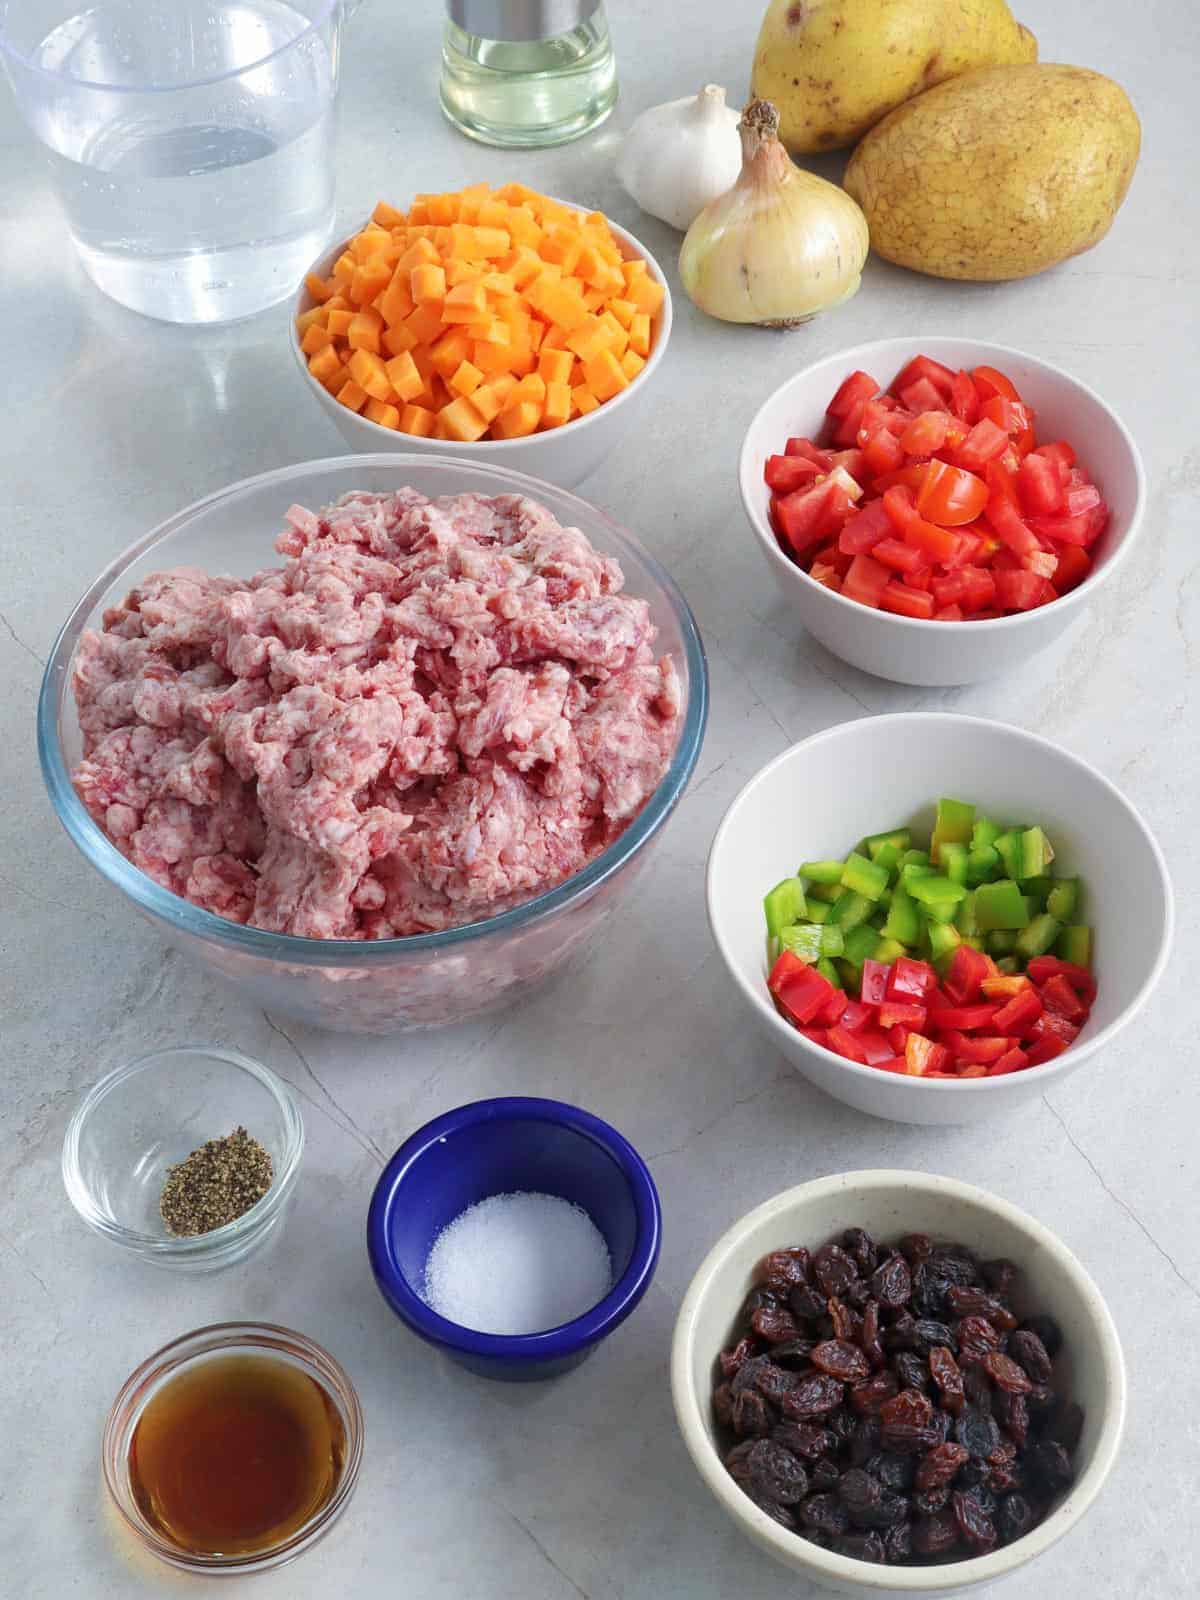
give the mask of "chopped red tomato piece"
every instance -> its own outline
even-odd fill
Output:
[[[812,460],[801,455],[772,455],[768,458],[764,472],[765,481],[776,495],[790,494],[822,475],[822,469]]]
[[[893,525],[880,499],[870,502],[849,516],[842,528],[838,542],[838,549],[845,554],[854,555],[871,551],[879,542],[893,534]]]
[[[813,461],[823,473],[831,470],[833,465],[833,455],[820,448],[807,438],[801,437],[791,437],[786,442],[785,453],[790,456],[800,456]]]
[[[853,410],[856,405],[865,403],[879,393],[879,386],[871,376],[862,370],[856,370],[842,382],[826,409],[826,414],[830,417],[841,419],[847,417]]]
[[[925,518],[944,527],[955,527],[973,522],[984,510],[989,498],[988,486],[984,480],[963,469],[935,459],[929,463],[916,499],[916,509]]]
[[[840,485],[827,478],[774,501],[774,508],[778,527],[794,551],[799,553],[838,530],[851,510],[853,502]]]
[[[956,456],[957,463],[965,469],[975,472],[981,472],[990,461],[1000,456],[1008,446],[1008,434],[985,416],[976,422],[958,449]]]
[[[928,381],[944,399],[949,400],[953,392],[955,374],[950,368],[922,354],[918,354],[899,373],[891,386],[894,393],[902,395],[905,389],[920,381]]]
[[[891,580],[884,589],[880,601],[881,608],[900,615],[920,620],[929,620],[934,616],[935,606],[931,595],[926,591]]]
[[[899,390],[899,397],[907,409],[914,413],[939,409],[949,397],[927,378],[921,377]]]
[[[996,395],[1015,401],[1021,400],[1019,394],[1012,382],[1003,373],[992,367],[984,365],[973,369],[971,376],[977,391],[984,402]]]
[[[919,550],[890,535],[875,545],[872,551],[875,559],[903,573],[912,573],[922,566],[925,558]]]
[[[979,417],[980,397],[970,374],[965,371],[959,371],[953,376],[950,398],[950,407],[954,415],[969,425],[975,423]]]
[[[923,412],[913,419],[900,436],[899,442],[906,455],[913,457],[928,457],[943,446],[946,440],[951,419],[942,409]]]
[[[855,556],[843,580],[842,592],[846,597],[876,608],[880,605],[884,590],[891,578],[887,568],[865,553]]]
[[[1018,486],[1022,508],[1028,515],[1045,515],[1055,513],[1063,505],[1063,487],[1054,462],[1035,451],[1025,456],[1018,470]],[[1096,504],[1100,500],[1096,491]]]

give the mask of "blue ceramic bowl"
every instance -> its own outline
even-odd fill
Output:
[[[634,1310],[648,1287],[657,1264],[661,1239],[661,1209],[653,1178],[633,1147],[611,1126],[579,1108],[548,1099],[509,1097],[480,1101],[454,1109],[422,1127],[399,1148],[380,1177],[368,1212],[367,1241],[373,1272],[383,1297],[409,1329],[463,1366],[484,1377],[512,1381],[550,1378],[575,1367]],[[613,1265],[614,1286],[600,1302],[577,1319],[540,1333],[516,1336],[483,1333],[451,1322],[435,1313],[420,1296],[427,1260],[436,1235],[466,1208],[490,1196],[518,1190],[556,1194],[586,1210],[607,1241]]]

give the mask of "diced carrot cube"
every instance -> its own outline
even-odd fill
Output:
[[[415,404],[408,404],[401,409],[398,427],[400,431],[420,437],[428,437],[432,435],[438,418],[433,411]]]
[[[448,388],[456,394],[466,397],[471,396],[483,381],[484,374],[468,360],[463,360],[447,381]]]
[[[573,272],[579,259],[582,246],[577,229],[564,224],[558,224],[544,236],[539,247],[539,252],[543,259],[558,264],[565,275]]]
[[[510,209],[507,225],[507,230],[513,245],[517,247],[524,246],[537,250],[543,235],[543,230],[531,212],[523,207],[518,206]]]
[[[475,255],[485,260],[493,260],[506,256],[511,248],[512,242],[508,229],[478,226],[475,230]]]
[[[623,371],[630,382],[642,371],[646,364],[644,359],[631,349],[626,351],[620,362]]]
[[[629,381],[611,350],[605,350],[583,364],[583,373],[586,383],[598,400],[602,402],[611,398],[627,386]]]
[[[356,313],[349,310],[336,309],[328,311],[328,320],[326,325],[331,335],[335,338],[345,338]]]
[[[382,349],[390,358],[418,348],[418,341],[410,329],[402,323],[396,327],[386,329],[381,337]]]
[[[339,289],[348,287],[358,267],[358,263],[355,257],[347,250],[335,261],[333,269],[333,277]]]
[[[507,229],[511,209],[505,202],[490,196],[479,205],[476,221],[481,226],[503,228]]]
[[[545,429],[561,426],[570,419],[572,405],[569,385],[564,382],[549,382],[546,387],[546,394],[540,426]]]
[[[539,356],[538,371],[548,385],[552,383],[568,384],[575,359],[569,349],[545,348],[544,342]]]
[[[317,324],[312,324],[305,330],[304,335],[300,342],[300,347],[303,353],[310,356],[314,355],[320,350],[333,343],[333,337],[327,328]]]
[[[414,333],[419,344],[430,344],[439,337],[443,329],[443,322],[440,308],[430,305],[418,306],[404,321],[402,325]]]
[[[448,380],[462,362],[468,359],[473,352],[474,344],[470,334],[461,328],[453,328],[440,337],[430,350],[430,358],[433,370],[443,378]]]
[[[405,250],[396,263],[396,269],[411,273],[412,269],[423,264],[436,264],[440,260],[436,246],[427,237],[419,237]]]
[[[334,292],[333,283],[322,279],[316,274],[311,272],[305,276],[304,284],[311,298],[320,304],[328,300]]]
[[[479,281],[459,283],[447,291],[442,311],[443,320],[448,323],[474,323],[491,320],[486,304],[486,295]]]
[[[522,378],[518,383],[509,404],[516,404],[526,401],[534,403],[540,410],[546,399],[547,386],[544,379],[535,372]]]
[[[338,402],[355,412],[362,410],[368,398],[365,391],[352,379],[348,379],[338,390],[336,396]]]
[[[312,356],[308,362],[308,368],[313,377],[319,382],[326,384],[342,365],[340,358],[335,347],[329,344]]]
[[[411,402],[424,391],[425,381],[415,364],[411,353],[406,351],[385,363],[385,370],[392,389],[402,401]]]
[[[409,290],[412,300],[419,305],[425,303],[439,303],[444,299],[447,288],[446,274],[442,266],[432,263],[421,263],[410,271]]]
[[[296,321],[297,332],[301,335],[307,332],[308,328],[314,326],[328,327],[329,310],[327,305],[321,303],[298,315]]]
[[[486,341],[477,341],[473,343],[470,360],[484,375],[509,373],[515,352],[511,342],[501,343]]]
[[[458,214],[457,196],[451,194],[438,194],[427,197],[426,203],[430,221],[438,225],[451,225],[457,220]]]
[[[630,330],[634,317],[639,314],[635,303],[619,296],[608,301],[608,308],[616,319],[626,331]]]
[[[447,259],[444,266],[445,279],[448,287],[455,287],[460,284],[479,281],[481,277],[480,265],[472,261],[451,256]]]
[[[388,286],[392,273],[391,265],[380,256],[356,268],[352,278],[349,290],[349,297],[353,303],[361,307],[367,306]]]
[[[651,319],[647,313],[637,313],[630,324],[630,348],[639,355],[645,358],[649,356],[651,347]]]
[[[571,396],[574,409],[578,415],[585,415],[597,409],[600,403],[585,385],[578,385],[571,389]]]
[[[531,401],[522,401],[511,405],[498,416],[492,424],[492,431],[495,437],[505,439],[528,436],[536,431],[540,418],[540,408]]]
[[[366,350],[378,355],[380,348],[380,339],[383,329],[383,320],[380,314],[371,307],[354,315],[347,330],[346,338],[351,350]]]
[[[450,438],[464,442],[475,442],[487,431],[488,423],[473,406],[470,400],[464,396],[455,400],[440,410],[438,416],[440,424]]]
[[[482,385],[474,391],[471,397],[472,405],[489,424],[509,402],[509,398],[517,385],[517,379],[510,374],[499,374],[489,383]]]
[[[584,361],[590,360],[613,345],[612,332],[598,318],[590,318],[585,325],[567,335],[565,339],[566,348]]]
[[[351,357],[349,364],[350,375],[369,396],[382,402],[388,399],[392,391],[385,364],[378,355],[365,349],[357,349]]]
[[[403,213],[381,200],[376,205],[372,214],[372,219],[381,226],[388,229],[405,225],[406,219]]]
[[[393,430],[398,430],[401,412],[393,405],[373,398],[367,401],[363,414],[371,421]]]

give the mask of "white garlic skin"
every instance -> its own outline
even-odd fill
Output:
[[[742,148],[738,131],[739,113],[725,104],[725,88],[709,84],[694,96],[655,106],[641,113],[627,132],[616,164],[619,182],[643,211],[684,232],[706,204],[732,187],[742,167]]]

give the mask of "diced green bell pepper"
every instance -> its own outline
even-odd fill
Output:
[[[976,819],[971,832],[970,845],[972,850],[992,847],[1003,831],[1002,827],[987,816],[981,816]]]
[[[871,836],[866,839],[867,852],[872,860],[878,860],[882,851],[894,848],[897,859],[911,844],[911,831],[907,828],[900,828],[883,833]]]
[[[892,902],[881,931],[883,937],[909,948],[916,943],[920,933],[920,920],[915,903],[905,890],[898,886],[893,892]]]
[[[931,863],[929,853],[915,848],[911,848],[904,851],[901,858],[901,867],[910,866],[919,866],[930,867]]]
[[[816,884],[829,885],[840,885],[843,866],[843,861],[821,860],[802,863],[797,870],[797,876]]]
[[[1077,924],[1063,927],[1055,943],[1054,952],[1059,958],[1085,968],[1090,968],[1092,949],[1092,928],[1087,925]]]
[[[1022,885],[1022,897],[1025,905],[1027,921],[1031,921],[1037,916],[1041,914],[1043,909],[1041,903],[1036,896],[1025,893]]]
[[[1016,953],[1026,961],[1048,952],[1058,936],[1061,926],[1059,922],[1047,913],[1041,913],[1031,919],[1029,925],[1018,933],[1016,943]]]
[[[790,877],[784,879],[768,892],[764,899],[764,909],[769,937],[778,938],[784,929],[806,917],[806,909],[803,885],[798,877]]]
[[[902,853],[902,847],[889,839],[877,848],[873,848],[871,858],[877,866],[881,867],[888,873],[889,878],[898,871]]]
[[[908,886],[908,891],[914,900],[928,909],[930,914],[942,921],[951,920],[953,909],[966,896],[965,886],[947,876],[935,875],[915,877]],[[950,907],[950,917],[939,915],[940,907]]]
[[[861,973],[863,962],[873,957],[879,942],[878,931],[864,925],[858,925],[845,935],[843,960],[851,964],[857,973]]]
[[[1046,910],[1060,922],[1069,923],[1072,917],[1079,913],[1082,903],[1082,882],[1079,877],[1057,880],[1047,896]]]
[[[994,842],[994,847],[1000,855],[1005,875],[1015,881],[1019,880],[1022,866],[1021,829],[1011,829],[1001,834]]]
[[[892,888],[888,887],[883,890],[877,899],[876,904],[878,911],[885,913],[891,904],[894,892]]]
[[[830,921],[840,927],[844,933],[866,921],[874,909],[873,902],[865,896],[851,889],[845,889],[833,905]]]
[[[985,944],[987,952],[995,957],[999,957],[1013,954],[1016,947],[1016,933],[1009,930],[994,930],[986,934]]]
[[[970,840],[975,818],[975,805],[947,798],[940,798],[937,803],[935,825],[932,833],[930,851],[931,860],[935,863],[941,863],[941,847],[947,843],[965,844]]]
[[[906,947],[894,939],[885,936],[880,938],[872,958],[877,961],[886,965],[890,965],[900,957],[908,954]]]
[[[960,934],[965,937],[977,936],[979,929],[975,906],[975,892],[969,890],[957,907],[954,919],[954,924]]]
[[[950,957],[961,942],[960,934],[952,923],[940,923],[934,922],[929,925],[930,954],[935,964],[941,963]]]
[[[968,861],[968,850],[965,844],[949,841],[940,846],[940,862],[945,876],[955,883],[965,885],[967,881]]]
[[[822,957],[816,964],[816,970],[834,987],[841,990],[844,986],[842,977],[833,961],[826,957]]]
[[[1018,975],[1021,970],[1021,963],[1014,954],[1000,958],[996,963],[999,972],[1005,975]]]
[[[1040,826],[1034,826],[1023,831],[1021,835],[1021,870],[1018,876],[1023,881],[1040,876],[1054,859],[1054,852],[1049,840]]]
[[[991,845],[971,846],[968,855],[967,873],[966,882],[973,887],[996,878],[1000,873],[1002,864],[999,852]]]
[[[962,937],[962,944],[967,945],[976,950],[983,952],[985,948],[984,938],[980,935],[972,935]]]
[[[805,892],[807,902],[810,906],[814,900],[821,901],[831,904],[837,901],[844,891],[839,882],[834,884],[829,884],[813,882],[808,883]]]
[[[789,951],[799,959],[814,966],[822,954],[821,945],[822,928],[814,924],[800,923],[785,928],[780,935],[780,942],[784,950]]]
[[[832,905],[829,901],[815,900],[809,896],[806,910],[806,916],[809,921],[820,924],[826,923],[832,914]]]
[[[907,893],[912,894],[912,886],[917,880],[932,878],[938,876],[935,868],[917,863],[907,863],[900,868],[899,885]]]
[[[844,930],[836,924],[830,923],[820,928],[820,954],[825,957],[836,957],[842,955],[844,948]]]
[[[888,885],[888,871],[862,854],[852,853],[846,859],[840,881],[844,887],[875,901]]]
[[[857,991],[860,985],[861,975],[861,968],[855,968],[853,963],[843,958],[837,959],[829,964],[835,967],[838,974],[837,986],[849,991]]]
[[[996,929],[1020,929],[1028,925],[1029,915],[1024,898],[1017,884],[1010,877],[978,886],[975,892],[976,918],[981,931],[986,933]]]
[[[1021,881],[1022,892],[1036,900],[1040,909],[1045,909],[1048,896],[1056,882],[1052,875],[1042,873]]]

